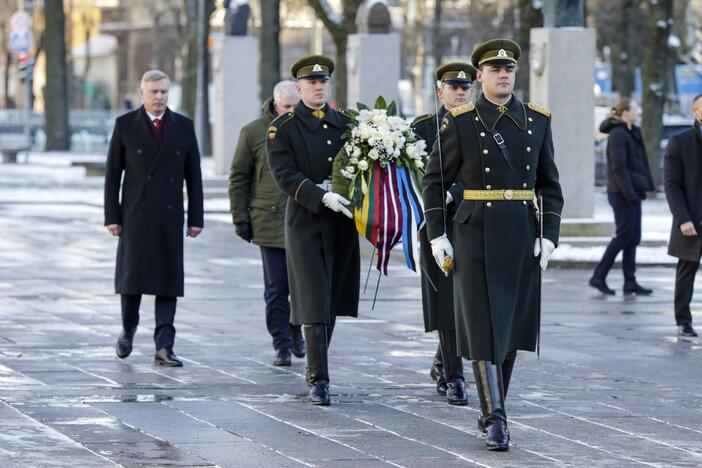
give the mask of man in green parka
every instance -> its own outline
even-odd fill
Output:
[[[300,326],[290,324],[290,313],[289,292],[284,241],[284,218],[287,195],[279,189],[270,172],[266,152],[268,127],[275,117],[291,111],[300,100],[293,81],[282,81],[275,86],[273,96],[265,101],[262,108],[262,116],[245,126],[241,131],[232,163],[229,181],[229,191],[231,212],[237,235],[247,242],[252,242],[260,247],[263,265],[266,309],[266,325],[271,336],[276,354],[273,364],[279,366],[291,366],[291,353],[300,358],[305,357],[305,345]]]

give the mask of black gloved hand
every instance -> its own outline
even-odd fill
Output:
[[[238,236],[242,239],[247,242],[251,242],[252,238],[252,231],[250,223],[241,223],[235,225],[235,231]]]

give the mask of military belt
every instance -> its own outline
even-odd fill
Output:
[[[463,196],[464,200],[496,201],[502,200],[509,201],[513,200],[516,201],[531,201],[535,199],[535,194],[533,190],[495,189],[497,190],[464,190]]]

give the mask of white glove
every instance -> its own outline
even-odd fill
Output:
[[[333,192],[328,192],[324,194],[322,199],[322,203],[328,208],[336,212],[340,212],[349,218],[353,219],[353,216],[349,210],[345,206],[349,205],[350,201],[338,194]]]
[[[447,206],[453,202],[453,198],[450,192],[448,190],[446,193],[446,197],[445,202]]]
[[[554,251],[556,247],[552,241],[546,238],[541,239],[537,238],[535,241],[534,250],[534,256],[537,257],[541,254],[540,265],[541,268],[544,272],[547,268],[548,262]],[[543,244],[543,252],[541,252],[540,240]]]
[[[443,235],[430,241],[433,256],[437,264],[442,271],[444,271],[445,275],[448,276],[448,272],[443,270],[444,266],[444,262],[446,257],[453,257],[453,248],[445,233]]]

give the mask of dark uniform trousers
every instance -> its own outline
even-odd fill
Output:
[[[604,280],[612,266],[619,252],[623,250],[622,266],[625,284],[631,284],[635,283],[636,259],[636,249],[641,239],[641,200],[631,203],[620,193],[608,193],[608,200],[614,211],[616,227],[616,233],[608,245],[602,258],[596,267],[593,276]]]
[[[700,256],[698,253],[698,260],[694,261],[679,259],[677,264],[674,301],[676,325],[681,325],[692,324],[692,319],[690,305],[693,294],[695,277],[700,264]]]
[[[273,340],[274,349],[285,348],[290,349],[292,345],[292,339],[301,337],[301,325],[290,325],[290,314],[289,291],[285,248],[260,247],[262,257],[264,277],[264,298],[266,305],[266,322],[267,328]]]
[[[173,348],[176,330],[173,324],[176,311],[177,298],[168,296],[156,296],[155,301],[155,327],[154,338],[156,350],[163,348]],[[137,327],[139,322],[139,310],[142,296],[140,294],[134,295],[121,294],[121,300],[123,329],[128,331]]]

